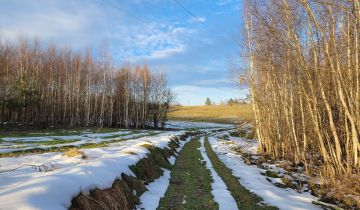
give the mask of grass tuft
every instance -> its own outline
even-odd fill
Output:
[[[72,148],[70,149],[66,151],[65,151],[63,155],[66,156],[71,157],[75,157],[81,155],[83,159],[86,159],[87,158],[85,154],[83,154],[85,153],[75,148]]]

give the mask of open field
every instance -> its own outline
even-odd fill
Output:
[[[254,115],[251,104],[239,104],[237,105],[222,105],[200,106],[180,106],[171,108],[169,115],[169,119],[174,120],[197,121],[202,121],[222,123],[237,123],[243,121],[252,122],[254,119]]]
[[[307,178],[302,175],[302,171],[295,173],[286,171],[272,164],[258,162],[261,166],[245,164],[242,154],[248,153],[253,155],[254,161],[260,158],[257,153],[257,141],[233,135],[238,129],[235,125],[198,122],[168,121],[167,130],[158,131],[152,130],[110,129],[99,130],[93,129],[58,130],[43,132],[20,132],[1,136],[0,163],[0,209],[90,209],[108,209],[115,205],[117,209],[194,209],[204,208],[209,209],[306,209],[320,209],[314,202],[319,202],[319,198],[311,195],[306,183]],[[286,185],[280,177],[286,178],[287,182],[297,180],[296,176],[302,176],[301,186]]]

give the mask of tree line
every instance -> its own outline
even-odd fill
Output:
[[[339,181],[339,177],[346,176],[350,177],[360,172],[360,70],[359,64],[360,44],[359,36],[360,20],[360,1],[345,0],[339,1],[321,0],[246,0],[245,5],[245,34],[250,72],[249,77],[256,121],[257,135],[260,142],[260,150],[274,158],[284,158],[304,165],[307,171],[334,182]]]
[[[166,116],[172,97],[170,90],[167,86],[166,76],[162,73],[152,73],[147,65],[132,67],[128,65],[118,68],[113,65],[111,55],[105,47],[100,49],[98,55],[94,56],[89,48],[84,52],[76,52],[69,48],[60,48],[53,44],[42,47],[38,40],[31,42],[25,39],[20,39],[17,43],[0,42],[0,122],[12,123],[31,124],[39,126],[82,126],[138,128],[151,127],[163,127],[166,120]]]

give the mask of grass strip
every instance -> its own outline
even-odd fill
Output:
[[[180,153],[172,169],[170,184],[165,195],[160,201],[159,209],[169,210],[170,209],[205,209],[209,210],[214,209],[218,209],[218,204],[214,200],[213,196],[211,193],[211,188],[212,178],[209,170],[207,170],[204,163],[200,152],[198,149],[200,146],[199,138],[192,138],[184,147]]]
[[[264,200],[258,196],[254,194],[240,184],[239,179],[233,175],[231,169],[225,166],[225,164],[221,161],[217,155],[213,150],[208,140],[208,137],[205,137],[205,148],[208,156],[215,170],[225,183],[228,189],[236,201],[239,208],[243,210],[256,210],[260,209],[267,210],[273,210],[278,209],[275,207],[262,205],[258,205]]]
[[[138,139],[144,137],[148,137],[157,135],[163,132],[150,132],[148,133],[144,133],[144,135],[135,136],[133,137],[110,140],[108,140],[104,139],[104,141],[97,143],[86,143],[78,145],[56,146],[46,148],[36,147],[20,150],[18,150],[10,152],[0,153],[0,158],[7,157],[16,157],[21,155],[32,154],[40,154],[50,152],[64,152],[70,149],[89,149],[93,148],[106,147],[110,145],[108,144],[115,143],[116,143],[129,140]],[[54,144],[49,143],[52,142],[53,141],[49,141],[48,145],[47,143],[41,145],[50,146]],[[71,139],[70,141],[66,139],[64,143],[72,143]],[[37,142],[40,144],[43,142],[39,141]]]
[[[0,129],[0,138],[14,138],[18,137],[22,138],[27,137],[38,137],[59,136],[77,135],[94,134],[98,134],[116,132],[121,131],[128,132],[126,131],[137,132],[141,132],[137,130],[132,130],[116,128],[93,128],[95,127],[84,128],[80,127],[82,128],[73,128],[55,129],[57,128],[51,129],[46,129],[30,130],[22,129],[24,130],[12,128],[14,129]]]

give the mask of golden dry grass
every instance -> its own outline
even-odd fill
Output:
[[[70,149],[66,151],[65,151],[63,155],[70,157],[74,157],[80,155],[84,155],[84,153],[75,148],[72,148]]]
[[[168,116],[170,120],[177,120],[198,121],[203,121],[223,123],[238,123],[242,121],[252,122],[254,119],[254,115],[251,104],[238,104],[236,105],[222,105],[200,106],[180,106],[171,108],[170,112],[169,112]]]

